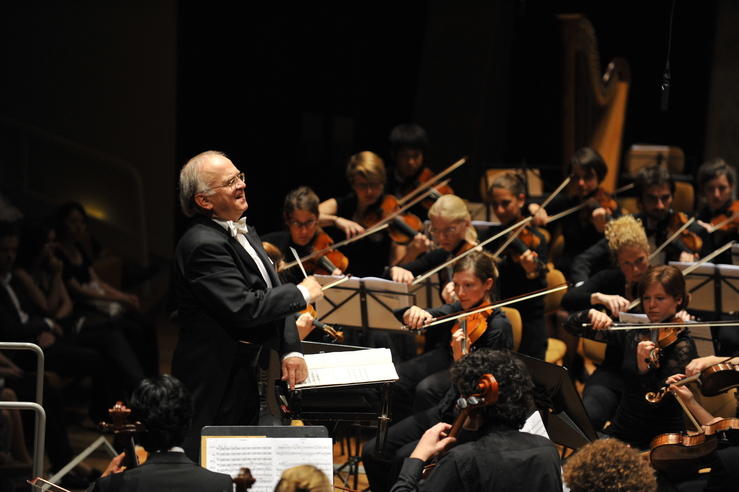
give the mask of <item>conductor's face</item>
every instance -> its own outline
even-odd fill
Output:
[[[205,193],[200,193],[195,196],[199,205],[206,210],[210,210],[215,218],[226,220],[238,221],[242,215],[249,208],[245,196],[245,183],[240,172],[228,158],[221,156],[213,156],[208,159],[207,163],[203,165],[200,172],[202,180],[208,187]]]

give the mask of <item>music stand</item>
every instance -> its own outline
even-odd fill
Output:
[[[596,439],[597,435],[580,397],[574,386],[566,368],[518,353],[514,353],[526,366],[536,386],[544,390],[552,403],[552,408],[539,408],[543,421],[551,440],[556,443],[572,449],[577,449]]]

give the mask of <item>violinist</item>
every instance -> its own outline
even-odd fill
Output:
[[[739,481],[739,468],[737,464],[739,460],[739,446],[725,442],[719,441],[719,447],[713,455],[709,466],[711,471],[706,475],[692,478],[698,482],[691,481],[691,490],[720,491],[733,489]],[[666,382],[675,398],[681,398],[687,408],[701,425],[705,433],[712,433],[712,427],[716,427],[723,419],[712,415],[696,400],[694,395],[687,385],[675,385],[687,376],[683,374],[676,374],[667,378]],[[675,484],[679,490],[684,490],[679,484]],[[725,362],[725,357],[720,360]]]
[[[101,477],[94,485],[91,492],[145,492],[157,490],[175,490],[185,492],[229,492],[233,490],[233,481],[229,475],[213,472],[199,466],[186,456],[182,447],[192,416],[192,400],[189,392],[180,381],[170,375],[163,375],[153,379],[145,379],[133,393],[131,399],[132,414],[135,420],[140,421],[146,430],[139,434],[139,440],[148,454],[147,460],[141,465],[129,470],[122,467],[123,453],[113,459]]]
[[[684,372],[686,364],[696,356],[695,344],[686,329],[677,333],[669,346],[661,336],[657,340],[660,346],[650,339],[652,331],[661,335],[667,331],[649,330],[650,333],[639,333],[647,330],[609,331],[614,321],[607,315],[592,308],[571,315],[564,327],[573,334],[616,345],[624,354],[621,366],[623,381],[623,391],[611,425],[604,431],[631,445],[642,449],[648,447],[650,440],[657,435],[670,432],[678,432],[683,429],[683,411],[673,399],[664,399],[656,405],[647,402],[644,397],[646,391],[656,391],[669,376]],[[659,323],[668,320],[679,320],[676,315],[687,306],[687,295],[684,278],[680,270],[672,266],[651,267],[644,275],[639,284],[640,300],[650,322]],[[650,363],[657,355],[659,362],[658,367]]]
[[[469,249],[477,244],[477,233],[471,222],[471,215],[464,201],[455,195],[442,195],[429,210],[430,226],[429,230],[434,243],[437,247],[426,252],[414,260],[390,268],[389,273],[390,278],[397,282],[411,283],[415,277],[424,273]],[[451,280],[447,274],[441,283],[446,286],[444,300],[449,303],[453,300],[450,294],[452,289],[447,285]],[[410,254],[411,245],[407,250]]]
[[[632,216],[626,215],[607,223],[605,231],[606,240],[611,254],[618,267],[599,271],[577,287],[568,291],[562,299],[562,308],[570,312],[580,311],[601,306],[605,308],[610,315],[617,316],[638,296],[638,285],[649,266],[648,259],[650,248],[644,229],[640,221]],[[624,358],[623,353],[617,344],[607,344],[604,362],[586,379],[583,395],[583,403],[596,430],[600,430],[607,421],[611,420],[618,405],[623,389],[621,366]]]
[[[607,198],[606,193],[599,187],[608,172],[607,166],[598,152],[590,147],[583,147],[575,152],[570,160],[569,173],[573,178],[568,187],[567,194],[558,194],[544,211],[537,204],[530,204],[527,209],[535,218],[534,223],[538,225],[547,224],[549,216],[557,214],[592,198]],[[612,207],[612,203],[607,203],[607,207],[593,199],[593,205],[585,207],[576,213],[565,216],[560,220],[562,233],[565,242],[562,256],[555,261],[555,266],[569,278],[570,263],[576,256],[601,239],[606,222],[610,217],[620,215],[617,207]]]
[[[536,228],[527,227],[501,254],[501,261],[498,265],[500,273],[499,293],[501,298],[508,298],[539,290],[546,287],[546,261],[547,245],[543,236]],[[526,200],[523,181],[515,174],[508,173],[497,176],[489,190],[490,200],[495,214],[501,224],[488,229],[480,240],[483,241],[519,221],[523,218],[522,210]],[[544,298],[538,297],[519,303],[516,307],[520,312],[524,328],[519,352],[541,359],[545,358],[547,339],[544,317]],[[495,253],[508,238],[504,236],[486,245],[486,250]]]
[[[422,183],[433,177],[434,173],[425,165],[429,145],[427,133],[421,126],[413,123],[396,125],[389,134],[389,140],[390,152],[393,165],[390,170],[387,191],[397,197],[401,198],[414,190]],[[448,186],[444,186],[433,196],[410,209],[410,211],[422,219],[426,218],[427,211],[439,195],[452,194],[453,190]]]
[[[331,198],[319,204],[320,220],[322,225],[333,223],[338,228],[343,230],[349,237],[362,232],[381,220],[385,213],[390,213],[395,210],[383,210],[382,206],[386,196],[384,189],[386,178],[385,166],[380,156],[368,151],[364,151],[353,155],[349,158],[346,171],[346,176],[353,190],[350,194],[340,198]],[[343,251],[346,256],[352,259],[352,273],[359,277],[380,276],[387,265],[395,265],[405,255],[405,247],[393,242],[385,229],[368,236],[346,246]]]
[[[697,214],[697,219],[704,230],[702,234],[703,242],[703,249],[702,253],[707,254],[729,241],[739,239],[739,201],[734,201],[736,174],[735,168],[719,157],[706,162],[699,167],[696,180],[702,205]],[[731,264],[731,252],[727,251],[715,259],[715,263]],[[720,225],[724,223],[721,228],[711,233],[713,225]],[[728,220],[732,218],[736,220]]]
[[[478,382],[484,374],[492,374],[498,384],[498,397],[494,404],[483,406],[466,419],[462,430],[457,438],[447,437],[451,425],[445,420],[434,422],[429,415],[419,416],[413,424],[418,425],[428,422],[427,429],[417,443],[409,442],[410,456],[404,460],[397,480],[391,490],[395,492],[422,490],[427,491],[463,490],[473,492],[528,490],[547,491],[562,490],[560,462],[555,446],[548,438],[522,431],[533,406],[533,384],[523,364],[507,351],[483,349],[470,354],[456,362],[451,371],[455,390],[448,392],[466,396],[474,393]],[[446,451],[426,480],[419,484],[424,462]],[[372,491],[376,490],[374,483],[370,481]]]
[[[634,215],[643,225],[652,250],[660,246],[686,219],[686,215],[671,208],[675,189],[674,179],[664,167],[655,165],[641,168],[635,177],[635,182],[640,212]],[[601,240],[574,259],[568,279],[575,284],[586,280],[599,271],[610,267],[610,254],[607,240]],[[699,251],[695,246],[697,242],[702,242],[698,234],[702,228],[696,224],[692,224],[684,233],[667,246],[650,263],[654,265],[664,264],[670,261],[696,261]]]
[[[449,368],[454,360],[461,358],[464,335],[458,322],[450,322],[429,327],[429,339],[434,340],[435,346],[429,348],[424,354],[396,365],[399,379],[393,387],[393,418],[403,418],[411,413],[427,409],[439,400],[449,386]],[[454,264],[453,285],[458,301],[435,308],[425,309],[415,306],[399,311],[396,315],[407,326],[413,329],[419,329],[434,318],[489,304],[492,300],[492,289],[499,274],[490,255],[484,252],[473,252]],[[468,339],[464,341],[471,352],[483,347],[512,349],[513,339],[510,323],[501,309],[493,309],[467,321]]]
[[[272,244],[281,252],[283,259],[291,263],[294,259],[289,248],[293,247],[301,258],[307,256],[333,242],[321,229],[319,225],[319,197],[309,188],[304,186],[290,192],[285,199],[283,207],[283,217],[287,230],[270,233],[262,236],[263,241]],[[329,258],[324,256],[325,259],[314,259],[304,262],[304,267],[309,275],[316,273],[327,275],[342,275],[340,265],[334,265]],[[290,269],[280,272],[281,278],[284,282],[298,282],[304,278],[298,265]],[[348,262],[343,254],[337,251],[338,258]]]

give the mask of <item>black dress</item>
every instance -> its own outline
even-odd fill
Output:
[[[685,367],[697,354],[694,342],[686,330],[679,334],[677,341],[662,350],[661,363],[659,369],[651,369],[645,374],[639,374],[636,357],[636,349],[641,337],[640,330],[626,331],[597,331],[582,325],[588,322],[588,310],[572,314],[565,324],[565,328],[571,333],[620,347],[624,355],[621,368],[624,381],[624,389],[611,426],[606,430],[613,436],[635,447],[643,449],[648,447],[650,440],[659,434],[677,432],[684,429],[682,409],[673,397],[666,397],[660,403],[652,404],[646,401],[645,396],[647,392],[656,391],[662,387],[669,376],[679,373],[684,373]]]

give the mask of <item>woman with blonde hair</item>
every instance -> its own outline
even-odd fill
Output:
[[[428,214],[430,222],[429,231],[437,248],[429,250],[430,241],[419,247],[417,241],[412,242],[407,249],[406,255],[400,265],[390,268],[389,277],[394,281],[406,283],[411,283],[415,277],[424,273],[469,249],[477,244],[477,233],[471,222],[471,216],[466,204],[461,198],[455,195],[442,195],[430,208]],[[441,284],[446,286],[444,300],[449,303],[454,299],[449,296],[452,289],[447,283],[452,279],[442,278]]]
[[[330,481],[323,472],[313,465],[299,465],[284,470],[279,481],[275,487],[274,492],[332,492],[332,487]]]

